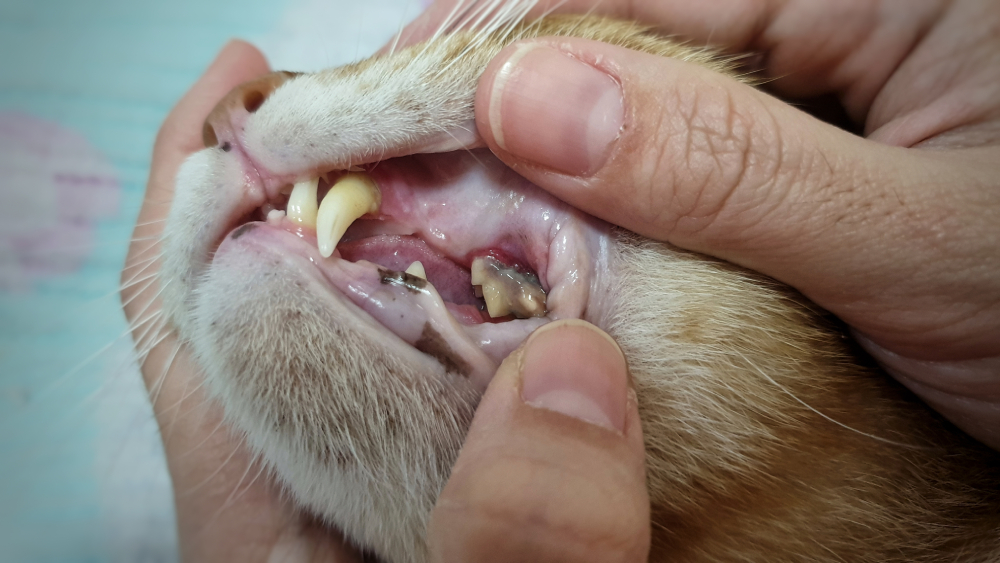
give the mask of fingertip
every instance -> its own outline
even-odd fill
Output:
[[[476,103],[477,125],[491,147],[512,157],[555,172],[572,176],[588,177],[601,168],[608,159],[625,123],[625,103],[623,90],[617,79],[581,54],[582,50],[565,48],[567,42],[552,43],[546,40],[529,40],[515,43],[505,49],[493,60],[480,80]]]
[[[207,70],[206,74],[214,73],[221,70],[232,71],[248,75],[247,79],[254,78],[270,70],[269,64],[264,54],[254,45],[240,38],[231,38],[224,45]]]
[[[645,561],[650,544],[649,503],[645,477],[645,456],[635,396],[630,387],[625,360],[616,343],[598,328],[578,320],[552,322],[539,330],[504,362],[485,393],[449,481],[435,507],[428,530],[428,541],[433,561],[529,560],[544,561]]]
[[[176,105],[165,120],[157,137],[154,153],[160,154],[163,150],[170,151],[179,150],[185,155],[202,148],[202,123],[218,102],[231,90],[238,85],[262,76],[270,71],[268,61],[261,51],[248,42],[240,39],[230,39],[221,49],[203,73]]]
[[[624,432],[629,389],[628,373],[625,359],[618,345],[605,333],[596,327],[583,321],[573,319],[550,323],[535,331],[525,344],[521,361],[521,396],[527,405],[557,412],[620,433]]]

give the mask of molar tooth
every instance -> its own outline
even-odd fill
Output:
[[[317,241],[320,253],[323,257],[331,256],[347,228],[356,220],[365,214],[377,212],[381,203],[381,195],[376,185],[367,174],[357,173],[348,173],[340,178],[330,189],[320,204],[316,222]]]
[[[315,228],[317,220],[317,190],[319,178],[312,178],[314,179],[296,183],[289,196],[287,207],[287,217],[294,222],[302,226]]]
[[[427,279],[425,269],[420,261],[414,261],[405,271],[405,273],[418,277],[425,280]]]
[[[484,298],[489,316],[496,318],[512,314],[519,318],[540,317],[546,315],[547,295],[534,276],[518,272],[515,268],[506,266],[492,257],[477,257],[470,266],[470,276],[476,296]]]
[[[502,294],[501,290],[488,282],[482,285],[482,290],[488,313],[493,318],[503,317],[510,314],[511,310],[507,299]]]
[[[537,317],[544,316],[545,312],[545,306],[544,293],[539,300],[538,296],[522,290],[522,294],[518,298],[519,307],[515,314],[520,318]]]
[[[471,280],[471,284],[475,286],[480,286],[487,280],[486,263],[484,257],[478,257],[473,260],[470,268]]]

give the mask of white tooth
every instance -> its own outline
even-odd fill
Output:
[[[518,300],[521,308],[515,313],[520,317],[535,317],[544,316],[545,310],[544,301],[540,301],[537,296],[526,293],[522,293]]]
[[[405,271],[405,273],[418,277],[425,280],[427,279],[425,269],[420,261],[414,261]]]
[[[290,194],[287,207],[287,215],[289,219],[298,224],[306,227],[315,228],[317,219],[317,190],[319,178],[315,178],[307,181],[296,183]]]
[[[478,257],[473,260],[470,268],[471,280],[471,284],[475,286],[482,285],[486,280],[487,275],[486,268],[486,263],[484,257]]]
[[[281,220],[286,216],[286,212],[279,209],[272,209],[267,213],[266,220],[269,224],[276,225],[280,224]]]
[[[502,294],[499,288],[495,287],[491,283],[487,283],[482,286],[483,296],[489,315],[493,318],[503,317],[510,314],[510,307],[508,301]]]
[[[325,257],[331,256],[347,228],[356,220],[365,214],[377,212],[381,203],[381,195],[376,185],[367,174],[357,173],[348,173],[340,178],[330,189],[320,204],[316,222],[317,237],[320,254]]]

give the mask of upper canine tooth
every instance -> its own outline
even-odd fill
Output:
[[[289,196],[287,207],[287,217],[291,220],[300,225],[312,228],[316,228],[317,214],[317,190],[319,178],[312,178],[314,179],[296,183]]]
[[[425,280],[427,279],[425,269],[420,261],[414,261],[405,271],[405,273],[418,277]]]
[[[330,257],[347,229],[355,220],[366,214],[377,212],[381,204],[381,194],[374,182],[366,173],[348,173],[343,176],[332,186],[320,204],[316,221],[317,240],[320,253],[323,257]]]

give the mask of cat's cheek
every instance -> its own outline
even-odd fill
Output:
[[[468,379],[446,372],[438,362],[406,345],[391,345],[394,337],[372,319],[345,311],[351,304],[331,296],[321,274],[311,272],[302,258],[253,241],[252,230],[234,239],[229,235],[195,293],[193,345],[211,394],[223,407],[230,427],[237,429],[250,449],[264,460],[298,503],[326,520],[334,522],[360,544],[386,546],[386,539],[375,533],[388,523],[401,532],[389,540],[394,551],[402,553],[423,548],[418,543],[426,518],[456,456],[479,396]]]

